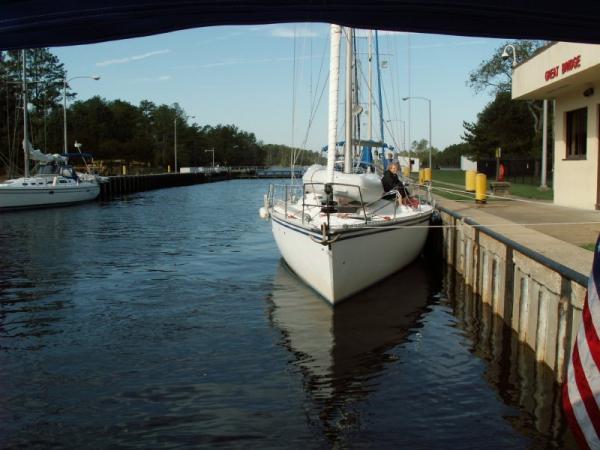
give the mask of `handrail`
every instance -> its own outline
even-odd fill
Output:
[[[587,287],[588,281],[588,276],[576,271],[553,260],[505,236],[496,232],[485,226],[478,223],[472,219],[464,216],[454,211],[440,205],[436,207],[441,211],[457,219],[462,220],[467,224],[475,227],[491,237],[517,251],[529,257],[535,261],[557,272],[566,278],[574,281],[584,287]]]

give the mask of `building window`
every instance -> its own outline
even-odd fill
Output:
[[[566,159],[586,159],[587,125],[587,108],[583,108],[577,110],[566,112]]]

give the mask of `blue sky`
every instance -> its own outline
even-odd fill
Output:
[[[307,135],[309,119],[323,88],[329,65],[329,27],[325,24],[274,24],[258,26],[226,26],[194,29],[147,37],[80,46],[55,48],[51,49],[65,64],[68,76],[101,75],[101,80],[76,79],[70,84],[81,101],[97,94],[109,100],[120,99],[136,104],[145,99],[161,104],[179,103],[191,117],[190,121],[203,125],[232,124],[253,133],[263,142],[301,146],[306,138],[306,148],[317,150],[327,142],[327,92],[326,88]],[[386,67],[382,71],[384,91],[384,118],[387,122],[386,141],[402,146],[402,119],[405,123],[406,142],[428,137],[427,102],[416,100],[412,102],[409,127],[408,103],[400,100],[408,95],[428,97],[432,100],[432,143],[440,149],[460,141],[463,120],[472,121],[490,99],[487,93],[475,94],[465,83],[469,73],[506,40],[498,39],[382,32],[380,36],[380,57]],[[366,38],[359,37],[359,53],[366,53]],[[367,78],[366,62],[359,78]],[[367,118],[363,114],[363,127],[366,131]]]

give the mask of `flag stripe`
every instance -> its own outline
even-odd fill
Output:
[[[580,355],[586,378],[591,389],[596,403],[596,407],[600,409],[600,340],[595,328],[591,322],[592,317],[589,306],[589,299],[584,303],[583,318],[583,323],[585,334],[585,339],[580,335],[584,343],[580,344],[581,348]],[[596,431],[600,437],[600,421]]]
[[[575,438],[577,442],[579,447],[584,450],[591,450],[583,433],[575,415],[572,406],[571,401],[569,397],[568,390],[568,386],[566,383],[563,387],[563,396],[562,401],[568,423]]]
[[[580,366],[591,390],[598,409],[600,412],[600,372],[590,353],[590,349],[584,335],[581,332],[577,337],[577,341],[578,353],[580,361]]]
[[[570,427],[577,440],[580,447],[586,449],[600,450],[600,299],[599,295],[600,285],[600,234],[594,252],[594,259],[586,293],[581,318],[581,322],[573,348],[567,372],[567,378],[563,387],[563,408]]]
[[[572,357],[573,366],[575,381],[592,426],[599,437],[600,435],[600,411],[594,398],[592,390],[589,385],[587,379],[583,370],[579,353],[579,346],[576,345]]]
[[[594,328],[596,336],[600,336],[600,300],[595,289],[589,290],[588,288],[588,306],[592,324]]]
[[[567,385],[570,402],[573,410],[573,414],[582,431],[586,441],[590,448],[595,449],[600,448],[600,443],[590,422],[590,420],[576,383],[575,377],[573,360],[571,360],[571,364],[569,366],[568,381]]]
[[[598,262],[598,255],[599,247],[598,247],[600,240],[600,234],[597,240],[594,255],[594,259],[592,265],[592,269],[589,280],[588,285],[588,290],[591,291],[593,290],[596,298],[600,297],[600,293],[599,291],[600,287],[600,283],[591,283],[600,280],[600,265]]]

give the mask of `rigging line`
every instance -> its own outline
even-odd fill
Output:
[[[305,149],[311,127],[314,122],[318,108],[321,102],[324,95],[324,92],[328,84],[324,83],[322,87],[320,95],[317,102],[316,107],[312,113],[306,132],[305,137],[303,141],[302,148]]]
[[[399,65],[395,66],[388,60],[388,74],[390,79],[392,90],[392,99],[391,103],[392,107],[392,111],[390,112],[389,102],[387,105],[388,116],[390,120],[394,117],[397,117],[396,97],[395,94],[396,90],[395,85],[394,76],[392,76],[392,71],[391,67],[399,67]],[[393,33],[387,36],[385,41],[388,51],[389,55],[393,57],[395,54],[392,47],[393,39]],[[399,133],[396,133],[397,129],[397,125],[391,124],[391,128],[396,136],[399,136]],[[395,113],[392,115],[392,112]]]
[[[389,116],[391,116],[390,109],[389,104],[390,106],[390,103],[388,99],[387,90],[386,92],[385,84],[382,84],[382,88],[384,95],[386,107],[388,115]],[[392,134],[392,139],[396,147],[397,147],[397,143],[393,135]]]
[[[354,95],[354,100],[353,104],[357,106],[360,104],[359,100],[360,90],[359,92],[358,77],[357,72],[359,59],[357,53],[357,42],[356,33],[352,33],[353,46],[354,50],[353,55],[353,62],[354,66],[353,77],[354,87],[353,91]],[[359,111],[355,118],[356,123],[353,132],[354,135],[360,140],[361,131],[360,124],[360,119],[361,115]]]
[[[401,144],[402,146],[402,150],[405,151],[404,144],[405,138],[404,134],[405,126],[400,124],[405,122],[403,121],[401,96],[400,89],[400,83],[399,81],[395,90],[396,97],[395,102],[395,107],[398,112],[398,134],[400,134],[400,130],[402,130],[402,140]],[[394,55],[396,62],[396,67],[398,68],[398,72],[400,75],[400,54],[399,37],[397,34],[394,40]]]
[[[473,195],[465,194],[460,193],[438,188],[433,188],[435,191],[435,189],[440,190],[443,192],[451,193],[451,194],[468,199],[470,201],[474,200],[474,196]],[[442,194],[437,194],[440,195]]]
[[[425,225],[388,225],[384,228],[411,228],[409,229],[418,228],[436,228],[443,229],[462,228],[463,226],[467,226],[477,228],[499,228],[522,227],[545,226],[552,226],[563,225],[567,226],[584,225],[600,225],[600,222],[551,222],[529,223],[517,223],[495,224],[463,224],[461,220],[461,225],[431,225],[433,224]],[[382,226],[367,226],[369,225],[360,228],[371,229],[378,229]],[[470,217],[463,217],[463,219],[475,220]]]
[[[295,119],[295,112],[296,104],[295,106],[296,96],[296,30],[297,32],[296,25],[294,27],[294,34],[292,42],[293,44],[293,63],[292,86],[292,119],[291,140],[291,162],[291,169],[290,173],[292,181],[294,178],[294,141]]]
[[[317,112],[324,94],[325,89],[327,86],[326,80],[329,75],[329,71],[324,79],[324,82],[318,99],[315,107],[311,113],[311,117],[309,118],[309,122],[306,131],[305,136],[302,142],[301,148],[298,153],[301,154],[305,151],[310,132],[313,123]],[[294,161],[297,161],[298,155],[297,155]]]
[[[309,111],[312,111],[314,101],[313,96],[313,71],[312,67],[313,63],[312,59],[313,55],[313,51],[312,40],[310,40],[309,65],[309,98],[311,102],[310,106]],[[313,28],[313,24],[312,23],[308,26],[311,33],[312,33]],[[309,112],[309,116],[310,118],[310,114]]]
[[[391,129],[389,123],[388,123],[384,121],[383,125],[392,139],[392,141],[397,148],[397,143],[395,139]],[[368,86],[368,82],[364,73],[361,69],[359,72],[364,82],[365,81]],[[377,110],[380,114],[382,113],[381,106],[375,102],[374,103],[374,104]],[[383,89],[385,93],[385,88],[383,88]],[[371,92],[373,91],[371,88]]]
[[[327,50],[327,41],[325,41],[324,47],[322,53],[321,60],[321,64],[320,64],[315,93],[316,105],[314,100],[313,105],[310,111],[308,123],[304,139],[302,143],[302,149],[306,148],[307,143],[311,127],[321,102],[322,96],[323,98],[324,91],[327,86],[327,79],[329,75],[329,70],[323,80],[323,85],[317,100],[317,95],[319,91],[319,86],[321,82],[321,76]]]
[[[547,205],[547,203],[539,201],[525,199],[518,197],[509,197],[501,196],[491,193],[486,193],[487,197],[503,200],[513,201],[537,205]],[[462,193],[469,193],[469,191],[458,189],[443,188],[438,186],[433,186],[432,182],[432,188],[440,190],[444,190],[449,192]],[[455,184],[439,181],[434,181],[437,183],[444,184],[452,186],[456,186]]]
[[[412,117],[412,91],[411,68],[411,34],[410,31],[407,35],[407,70],[408,92],[408,130],[408,149],[409,161],[411,156],[411,150],[412,144],[411,139]]]

